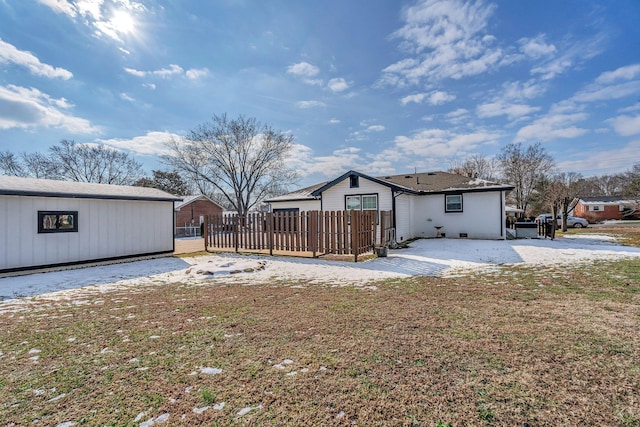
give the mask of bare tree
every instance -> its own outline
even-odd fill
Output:
[[[21,157],[24,168],[28,173],[29,176],[34,178],[53,179],[60,179],[60,171],[56,164],[46,155],[42,153],[36,152],[34,153],[23,153]]]
[[[497,180],[498,170],[499,172],[499,166],[496,160],[492,158],[488,158],[480,154],[476,154],[460,162],[455,162],[449,167],[449,172],[465,176],[487,180]]]
[[[4,175],[14,176],[18,176],[23,177],[28,175],[20,161],[15,154],[9,151],[2,151],[0,154],[0,173]]]
[[[533,144],[524,148],[521,143],[511,143],[504,147],[496,158],[500,164],[504,179],[515,187],[510,196],[514,200],[516,207],[523,210],[523,215],[525,214],[529,205],[532,196],[541,182],[551,171],[554,167],[555,163],[553,159],[545,150],[540,143]]]
[[[60,179],[71,181],[99,183],[122,185],[132,185],[141,175],[141,164],[130,157],[127,153],[110,148],[103,145],[85,144],[77,144],[73,141],[63,140],[57,145],[52,146],[49,150],[49,159],[57,169]]]
[[[608,175],[603,175],[590,177],[585,179],[584,196],[619,196],[624,192],[625,184],[625,178],[624,174],[620,174]]]
[[[230,121],[225,114],[221,116],[214,115],[213,119],[190,132],[188,136],[180,140],[171,140],[166,144],[173,154],[164,157],[165,162],[185,175],[201,189],[209,186],[222,195],[235,211],[244,216],[252,208],[265,198],[278,192],[283,186],[295,180],[295,174],[286,165],[284,160],[292,148],[293,136],[275,131],[268,125],[263,125],[254,118],[239,117]]]
[[[582,187],[583,179],[581,174],[573,172],[564,172],[556,174],[544,187],[543,194],[544,201],[550,206],[553,211],[554,218],[557,218],[561,213],[562,230],[567,232],[567,218],[569,213],[576,206]]]

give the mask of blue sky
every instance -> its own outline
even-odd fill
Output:
[[[373,175],[447,169],[452,163],[478,153],[491,158],[508,142],[542,143],[563,171],[581,172],[586,176],[622,172],[640,161],[640,0],[601,1],[571,0],[506,1],[290,0],[251,1],[247,0],[0,0],[0,150],[19,152],[43,151],[62,139],[103,143],[129,152],[149,170],[162,168],[158,155],[164,153],[164,140],[182,135],[217,114],[249,116],[295,136],[295,150],[289,163],[301,172],[301,185],[326,180],[352,168]]]

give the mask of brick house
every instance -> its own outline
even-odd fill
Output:
[[[204,223],[204,217],[207,215],[222,214],[223,208],[217,203],[205,195],[193,195],[189,196],[184,196],[184,201],[175,203],[175,216],[176,236],[189,235],[199,233],[200,224]],[[197,228],[197,230],[187,230],[191,228]]]
[[[640,216],[638,209],[639,201],[631,199],[615,196],[597,196],[595,197],[586,197],[580,198],[573,211],[573,215],[587,220],[592,223],[608,220],[616,220],[636,218]]]

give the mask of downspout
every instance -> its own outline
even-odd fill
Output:
[[[500,202],[500,234],[501,238],[504,238],[505,222],[505,210],[504,203],[503,201],[506,196],[506,192],[505,191],[501,191],[499,192]]]

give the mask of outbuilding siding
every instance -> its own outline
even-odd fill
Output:
[[[89,261],[168,252],[173,252],[173,201],[150,201],[24,196],[0,195],[0,271]],[[65,233],[38,233],[38,211],[78,211],[78,231]]]

